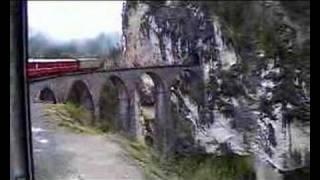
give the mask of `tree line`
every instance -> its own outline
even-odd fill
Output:
[[[29,35],[28,40],[28,53],[30,58],[63,58],[68,57],[72,58],[79,57],[97,57],[101,59],[115,59],[121,54],[120,35],[119,33],[99,33],[96,37],[92,38],[77,40],[73,40],[66,42],[57,42],[50,38],[46,34],[39,32]]]

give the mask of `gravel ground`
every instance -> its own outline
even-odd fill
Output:
[[[36,179],[39,180],[142,180],[144,179],[142,170],[136,165],[134,161],[125,155],[125,151],[121,149],[120,145],[113,141],[110,135],[96,135],[78,134],[57,126],[52,120],[48,120],[47,117],[43,116],[44,104],[38,103],[32,103],[31,108],[32,127],[33,137],[34,160]]]

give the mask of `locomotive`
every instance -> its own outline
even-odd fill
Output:
[[[96,58],[53,58],[55,59],[47,58],[30,58],[28,59],[27,68],[27,72],[28,78],[33,78],[40,77],[44,76],[57,75],[74,72],[88,72],[97,70],[102,67],[102,61]]]

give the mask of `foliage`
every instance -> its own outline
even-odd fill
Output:
[[[102,89],[99,101],[100,114],[99,116],[100,120],[99,122],[102,127],[104,124],[109,125],[105,128],[109,128],[109,130],[118,128],[117,127],[116,121],[117,123],[117,115],[119,103],[118,96],[118,91],[114,85],[113,87],[111,82],[109,82],[104,85]]]
[[[97,56],[102,58],[106,56],[113,56],[115,49],[122,49],[119,47],[120,39],[120,34],[116,33],[112,33],[108,34],[101,33],[95,37],[90,39],[73,40],[66,42],[56,42],[55,40],[51,39],[44,34],[40,32],[40,33],[31,34],[29,37],[29,42],[28,47],[29,57],[36,58],[41,58],[45,57],[49,58],[82,57],[93,56],[97,57]]]
[[[310,1],[295,1],[293,4],[292,1],[280,1],[280,2],[288,13],[291,18],[294,19],[298,20],[304,25],[310,25]]]
[[[145,178],[149,180],[169,180],[168,177],[161,168],[160,164],[155,152],[149,147],[143,143],[142,142],[134,141],[130,141],[127,139],[121,138],[117,140],[124,148],[128,153],[128,155],[132,157],[137,161],[138,165],[142,167],[144,171],[145,175]]]
[[[241,157],[229,155],[227,156],[221,156],[219,157],[211,155],[192,155],[190,156],[180,157],[176,158],[176,170],[181,178],[185,180],[209,180],[213,179],[220,180],[235,180],[233,179],[242,180],[240,179],[246,180],[255,179],[254,171],[247,157]]]
[[[194,127],[191,121],[185,119],[185,113],[182,112],[186,110],[181,110],[184,109],[183,105],[176,104],[173,102],[171,102],[171,115],[175,122],[176,136],[177,143],[176,148],[177,148],[179,152],[186,153],[184,152],[188,153],[189,149],[187,148],[186,149],[185,143],[187,143],[187,146],[188,146],[194,142],[193,131],[194,133]],[[177,107],[181,106],[180,107],[180,108]],[[182,100],[177,100],[180,101]]]
[[[106,56],[106,57],[111,59],[115,59],[119,58],[119,57],[121,54],[121,48],[117,46],[118,47],[114,47],[110,48],[109,54],[107,55]]]
[[[204,8],[208,10],[210,16],[218,16],[222,28],[223,34],[229,38],[240,55],[242,60],[239,71],[243,76],[241,82],[237,77],[230,74],[223,74],[222,78],[223,82],[221,87],[223,95],[230,96],[236,96],[245,94],[242,87],[257,86],[252,80],[259,79],[261,70],[266,68],[269,58],[275,61],[275,67],[280,68],[280,74],[271,79],[275,82],[276,86],[272,91],[273,96],[270,102],[266,103],[262,100],[261,107],[270,117],[273,103],[282,103],[283,105],[290,104],[295,107],[291,110],[285,110],[285,119],[289,120],[296,119],[305,121],[310,119],[309,101],[310,77],[310,39],[309,34],[310,20],[310,3],[306,1],[292,2],[287,1],[275,2],[247,2],[241,1],[237,2],[233,1],[214,1],[212,2],[203,2]],[[258,57],[256,52],[263,52],[264,57]]]
[[[216,92],[219,86],[222,89],[218,92],[222,95],[229,97],[237,97],[245,95],[245,92],[244,87],[241,80],[239,78],[240,74],[239,72],[240,70],[234,67],[228,71],[221,71],[218,77],[220,80],[221,78],[221,83],[220,85],[216,82],[213,80],[209,82],[214,84],[209,87]],[[217,89],[212,89],[212,88],[216,88]]]
[[[284,176],[284,180],[299,180],[304,179],[309,180],[310,178],[310,167],[305,167],[307,168],[302,168],[294,171],[292,172],[286,173]]]
[[[86,123],[91,120],[91,112],[79,105],[68,102],[65,104],[58,104],[48,105],[48,106],[46,110],[46,115],[51,117],[55,120],[58,121],[58,125],[69,128],[70,129],[76,131],[74,132],[85,133],[93,134],[100,133],[106,133],[113,132],[114,130],[113,124],[111,124],[109,120],[103,119],[99,119],[99,122],[94,123],[96,124],[92,124]]]
[[[80,121],[88,121],[87,116],[90,113],[85,109],[83,108],[70,103],[66,103],[68,104],[58,104],[48,105],[45,111],[45,115],[51,117],[50,119],[56,121],[59,126],[65,127],[79,133],[80,133],[98,134],[103,132],[99,129],[95,127],[87,125],[85,125]]]
[[[169,159],[164,159],[155,154],[155,152],[150,148],[138,142],[134,142],[126,140],[122,140],[121,143],[125,148],[128,152],[130,156],[134,157],[143,168],[145,172],[147,179],[179,180],[213,180],[211,179],[220,180],[250,180],[256,178],[252,166],[250,157],[242,157],[230,155],[226,156],[216,156],[207,154],[191,155],[186,156],[178,155]]]
[[[74,119],[76,121],[80,123],[85,124],[86,121],[91,120],[91,112],[90,112],[82,106],[80,105],[69,102],[67,102],[64,107],[67,113],[69,113],[70,117]]]

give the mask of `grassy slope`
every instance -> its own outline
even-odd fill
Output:
[[[128,153],[128,155],[134,158],[140,167],[141,166],[144,170],[146,180],[213,180],[211,179],[219,180],[229,180],[240,179],[244,176],[250,176],[253,172],[248,158],[244,157],[224,156],[226,157],[216,157],[209,155],[194,155],[186,157],[177,157],[170,159],[164,159],[159,157],[153,150],[142,143],[135,141],[129,140],[119,136],[117,136],[117,142],[121,144]],[[69,103],[65,104],[48,105],[46,109],[46,115],[52,117],[52,119],[57,120],[59,125],[67,128],[79,133],[100,134],[107,132],[98,127],[95,127],[81,124],[83,118],[87,118],[87,110]]]

